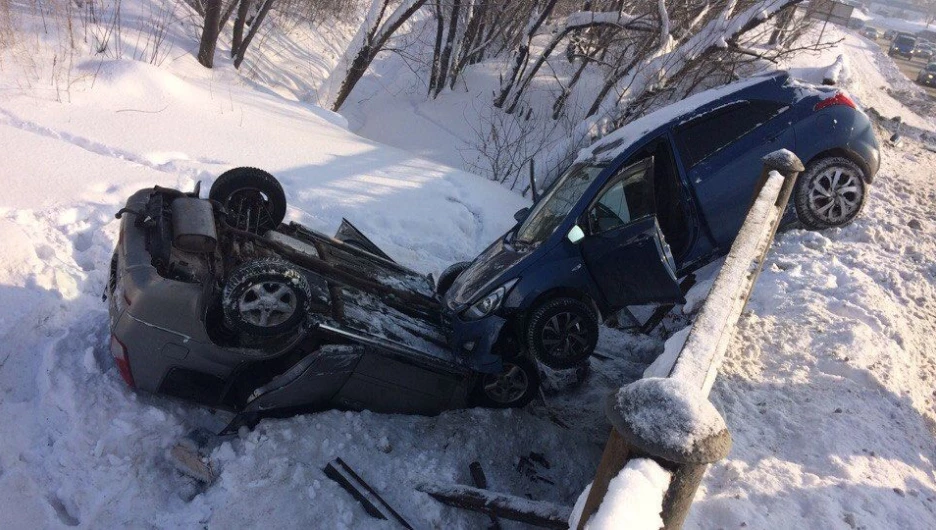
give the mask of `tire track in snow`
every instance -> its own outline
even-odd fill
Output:
[[[27,132],[68,143],[96,155],[137,164],[153,170],[172,175],[187,177],[195,181],[211,176],[208,172],[200,169],[179,167],[178,162],[183,161],[177,159],[162,163],[155,162],[146,156],[137,154],[126,150],[110,146],[94,140],[41,125],[37,123],[20,118],[8,110],[0,108],[0,124],[5,125]],[[212,160],[208,161],[195,160],[199,163],[225,165],[226,163]]]

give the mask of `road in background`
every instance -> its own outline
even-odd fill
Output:
[[[929,61],[918,59],[909,60],[902,57],[893,56],[891,57],[898,66],[901,72],[911,81],[915,83],[920,70],[924,68]],[[917,84],[926,91],[927,95],[936,100],[936,88]],[[883,48],[885,52],[890,48],[891,41],[879,38],[876,42]],[[931,60],[936,62],[936,56]]]

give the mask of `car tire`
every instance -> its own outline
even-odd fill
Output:
[[[287,204],[284,190],[275,177],[265,171],[250,167],[239,167],[225,172],[214,181],[209,192],[209,199],[216,201],[222,205],[228,213],[228,220],[234,227],[259,233],[277,228],[285,217]]]
[[[222,295],[222,306],[227,326],[234,330],[253,336],[262,337],[282,336],[296,331],[307,319],[310,312],[311,289],[304,275],[288,262],[275,258],[263,258],[247,262],[235,269],[226,283]]]
[[[533,400],[539,392],[540,382],[539,369],[535,361],[524,355],[520,355],[503,361],[503,370],[496,374],[478,374],[472,393],[472,405],[490,408],[520,408],[525,406]]]
[[[794,195],[794,201],[798,219],[807,229],[816,230],[847,225],[862,211],[866,201],[867,187],[864,172],[858,164],[844,157],[827,157],[810,162],[803,173],[799,177]]]
[[[436,285],[436,291],[440,296],[444,296],[454,283],[458,276],[470,266],[471,262],[464,261],[466,262],[458,262],[445,269],[440,275]]]
[[[540,362],[553,369],[568,369],[580,364],[592,354],[597,344],[599,327],[597,315],[589,305],[577,299],[564,297],[553,299],[541,305],[530,314],[526,329],[526,339],[529,349]]]

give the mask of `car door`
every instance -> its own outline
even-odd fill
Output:
[[[680,125],[676,130],[677,145],[689,181],[694,187],[700,210],[705,218],[716,246],[723,249],[729,247],[739,231],[751,202],[763,165],[762,158],[767,154],[782,148],[795,150],[795,136],[787,113],[789,106],[773,101],[750,100],[737,102]]]
[[[680,302],[684,300],[675,275],[675,263],[654,215],[653,176],[654,159],[650,157],[639,161],[623,169],[604,186],[590,205],[580,222],[585,225],[585,236],[580,242],[584,261],[592,278],[603,294],[609,306],[617,310],[627,305],[674,302]]]

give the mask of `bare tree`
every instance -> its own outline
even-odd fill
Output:
[[[538,31],[556,6],[557,0],[544,0],[542,5],[535,1],[526,26],[525,37],[513,55],[512,68],[507,78],[503,80],[498,97],[494,100],[494,107],[501,108],[508,97],[515,83],[522,74],[527,64],[531,42]]]
[[[244,59],[246,51],[262,25],[263,21],[269,13],[274,4],[275,0],[264,0],[257,15],[254,19],[251,25],[250,30],[242,42],[240,42],[236,48],[232,47],[232,54],[235,58],[234,63],[235,68],[239,68]]]
[[[220,30],[220,24],[222,13],[222,0],[204,0],[204,24],[197,56],[198,62],[207,68],[213,68],[214,54]]]
[[[379,52],[383,50],[392,35],[424,5],[427,0],[401,0],[397,3],[390,0],[373,0],[362,24],[351,44],[345,51],[337,66],[326,81],[320,99],[323,106],[337,111],[348,97],[356,84],[362,77]],[[396,3],[396,8],[390,11],[392,3]]]

